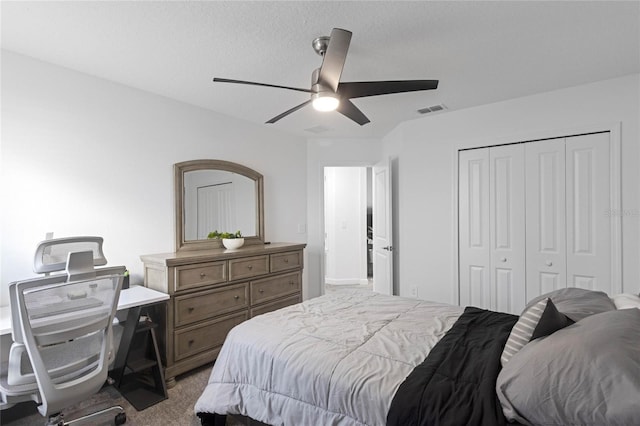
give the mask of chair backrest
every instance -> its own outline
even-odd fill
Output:
[[[39,273],[46,273],[64,271],[68,266],[68,254],[73,253],[91,251],[91,261],[82,263],[84,267],[102,266],[108,263],[103,251],[103,238],[95,236],[77,236],[72,237],[57,238],[45,240],[38,243],[34,256],[34,272]]]
[[[99,275],[93,278],[67,281],[67,275],[40,278],[10,283],[11,310],[14,317],[13,328],[19,326],[21,339],[26,348],[38,386],[42,403],[38,408],[43,417],[60,412],[63,408],[86,399],[87,395],[98,392],[107,379],[109,352],[112,346],[112,324],[123,279],[123,274]]]
[[[41,273],[46,273],[47,277],[35,279],[43,285],[82,279],[86,279],[108,275],[123,275],[127,269],[125,266],[110,266],[93,270],[93,265],[105,265],[107,261],[102,250],[102,237],[70,237],[41,241],[38,245],[34,259],[34,271]],[[17,309],[11,309],[11,324],[12,322],[11,334],[14,342],[23,343],[22,329],[15,324],[21,324]],[[9,299],[12,305],[15,298],[14,287],[10,283],[9,288]],[[95,254],[87,257],[86,252],[73,252],[68,250],[84,248]],[[58,272],[66,270],[65,274],[48,275],[51,272]],[[18,378],[13,384],[25,383],[23,379]],[[16,380],[12,377],[10,370],[9,382]],[[62,255],[65,259],[64,263],[60,260]],[[15,359],[9,361],[15,364]]]
[[[103,238],[96,236],[75,236],[44,240],[38,243],[34,256],[34,271],[48,276],[52,272],[58,272],[65,271],[65,274],[59,274],[50,276],[49,280],[43,279],[42,284],[84,279],[115,274],[120,275],[125,273],[127,267],[123,266],[105,267],[94,270],[94,266],[102,266],[108,263],[103,251]],[[14,325],[20,322],[17,311],[12,309],[12,332],[13,342],[23,343],[22,330]],[[24,383],[24,379],[18,378],[16,384]],[[10,300],[13,300],[12,290],[10,286]],[[16,380],[10,376],[10,381]]]

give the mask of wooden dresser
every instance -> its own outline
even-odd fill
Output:
[[[168,386],[175,384],[175,376],[215,360],[227,334],[234,326],[254,316],[278,309],[302,301],[301,297],[304,244],[282,243],[250,245],[235,250],[217,249],[146,255],[141,256],[144,266],[145,286],[170,294],[166,310],[155,312],[161,324],[167,324],[159,331],[159,342],[165,366],[165,376]]]

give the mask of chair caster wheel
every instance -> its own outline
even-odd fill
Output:
[[[115,420],[114,421],[116,426],[121,425],[126,423],[126,413],[120,413],[115,416]]]

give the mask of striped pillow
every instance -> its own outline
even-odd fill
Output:
[[[528,343],[532,340],[549,335],[573,323],[573,321],[568,318],[557,310],[550,298],[546,298],[539,301],[524,311],[513,328],[506,343],[501,356],[501,363],[504,368],[510,358],[523,348]]]

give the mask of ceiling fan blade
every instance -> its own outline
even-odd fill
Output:
[[[213,82],[217,82],[232,83],[250,85],[269,87],[279,88],[297,91],[308,93],[316,93],[313,91],[308,89],[277,85],[262,83],[246,81],[229,79],[221,78],[213,78]]]
[[[363,125],[369,123],[370,121],[350,100],[346,99],[341,99],[337,111],[362,126]]]
[[[337,90],[349,47],[352,34],[350,31],[334,28],[331,33],[329,43],[326,51],[324,55],[318,78],[318,83],[329,88],[334,92]]]
[[[436,89],[438,85],[438,80],[399,80],[395,81],[378,81],[356,82],[344,82],[340,83],[337,92],[341,98],[345,98],[349,99],[354,98],[399,93]]]
[[[294,107],[282,113],[267,121],[265,124],[272,124],[278,121],[288,115],[300,109],[305,106],[311,102],[311,100],[307,100],[301,104]]]

